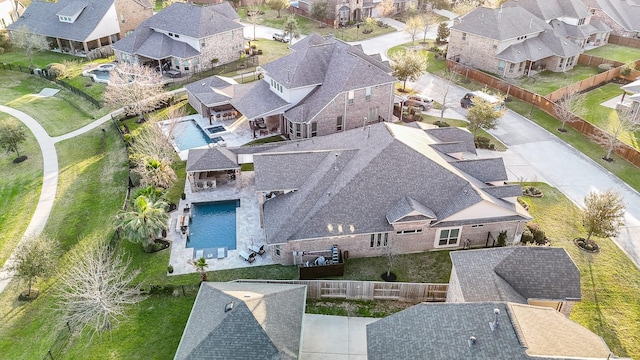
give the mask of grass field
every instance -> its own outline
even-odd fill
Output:
[[[544,71],[535,75],[532,77],[523,77],[511,80],[516,85],[532,92],[542,95],[546,95],[554,91],[598,74],[598,70],[597,67],[593,67],[581,65],[576,65],[573,69],[564,73],[559,73],[548,71]]]
[[[640,49],[612,44],[608,44],[591,50],[585,51],[585,55],[591,55],[600,57],[621,62],[625,63],[632,60],[636,60],[640,59]]]

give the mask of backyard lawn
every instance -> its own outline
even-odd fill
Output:
[[[640,59],[640,49],[612,44],[608,44],[601,47],[596,48],[591,50],[585,51],[585,55],[590,55],[600,57],[625,63],[632,60],[636,60]]]
[[[578,64],[571,70],[570,70],[565,73],[559,73],[548,71],[544,71],[535,75],[532,77],[524,77],[508,80],[518,86],[535,93],[542,95],[546,95],[556,90],[580,81],[598,74],[598,68]]]

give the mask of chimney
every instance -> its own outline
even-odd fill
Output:
[[[476,344],[476,337],[472,336],[467,340],[468,342],[468,347],[470,348],[474,345]]]
[[[489,323],[490,325],[491,331],[494,331],[499,328],[498,317],[500,313],[500,310],[497,308],[496,307],[493,311],[495,316],[495,320],[494,321]]]

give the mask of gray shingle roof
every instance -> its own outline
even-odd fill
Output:
[[[264,218],[266,238],[269,243],[281,243],[289,240],[315,238],[340,235],[338,226],[327,227],[327,224],[343,224],[342,228],[354,233],[364,233],[392,231],[386,214],[406,196],[432,211],[438,221],[446,220],[448,216],[479,202],[487,201],[512,212],[514,221],[528,219],[526,212],[518,211],[513,203],[494,198],[480,189],[487,185],[449,164],[450,158],[429,146],[438,142],[423,130],[389,123],[373,124],[366,132],[358,129],[282,145],[268,151],[270,156],[254,155],[254,166],[258,190],[265,191],[297,188],[297,190],[266,201],[264,205]],[[296,156],[305,164],[290,164]]]
[[[522,36],[538,33],[549,27],[544,21],[536,17],[524,8],[512,5],[507,7],[506,5],[499,9],[493,9],[482,7],[477,8],[462,17],[462,21],[451,28],[473,34],[497,40],[504,40],[516,38]]]
[[[299,353],[306,294],[306,287],[302,285],[239,283],[216,283],[204,282],[201,286],[179,345],[174,359],[179,360],[186,359],[203,360],[218,359],[222,360],[245,359],[297,359]],[[226,304],[234,303],[231,311],[225,311]]]
[[[640,7],[635,1],[625,0],[584,0],[585,4],[596,9],[600,9],[608,16],[628,31],[633,31],[640,32]]]
[[[576,19],[585,18],[591,16],[586,6],[579,0],[513,0],[509,2],[509,4],[514,3],[526,9],[536,16],[546,21],[568,17]]]
[[[484,191],[497,198],[513,197],[522,196],[522,187],[516,183],[511,185],[506,185],[497,187],[493,186],[483,188]]]
[[[236,81],[229,82],[223,78],[217,76],[213,76],[185,85],[185,89],[202,103],[206,106],[211,106],[219,104],[228,103],[231,99],[233,95],[233,84]]]
[[[219,148],[206,149],[191,149],[189,152],[186,167],[186,171],[190,172],[199,171],[199,172],[206,171],[217,171],[224,170],[239,169],[240,167],[237,162],[237,155],[225,148]]]
[[[74,23],[60,22],[57,14],[61,12],[67,12],[66,8],[70,6],[74,8],[81,3],[75,0],[59,0],[56,2],[33,1],[27,8],[23,14],[16,22],[8,26],[8,29],[15,30],[25,27],[32,33],[45,36],[62,38],[81,42],[93,40],[92,34],[103,19],[114,2],[114,0],[87,0],[83,2],[86,6]]]
[[[535,37],[526,39],[523,42],[512,45],[496,55],[496,58],[516,63],[527,60],[534,61],[540,60],[554,55],[564,57],[577,56],[583,51],[580,47],[571,41],[555,33],[553,29],[549,28],[544,31]]]
[[[234,95],[231,104],[248,119],[252,119],[266,116],[283,111],[291,105],[270,90],[270,85],[265,81],[257,81],[253,83],[234,85]]]
[[[460,285],[465,302],[494,301],[510,301],[520,303],[526,303],[527,299],[571,300],[579,300],[581,296],[579,271],[567,252],[563,248],[543,247],[532,247],[514,247],[459,251],[451,252],[450,256]]]
[[[409,217],[413,220],[418,219],[424,220],[427,219],[436,219],[435,213],[430,209],[411,198],[407,196],[402,198],[387,212],[386,217],[389,223],[393,223],[398,222]]]
[[[473,134],[471,134],[468,130],[456,127],[445,127],[439,128],[430,128],[425,130],[428,134],[434,137],[443,143],[461,143],[466,147],[466,151],[471,153],[476,154],[476,149],[475,147]]]
[[[73,1],[59,11],[56,15],[61,16],[67,16],[72,17],[77,15],[89,4],[85,1]]]
[[[502,158],[493,158],[489,159],[460,160],[452,162],[451,164],[482,182],[506,181],[508,178],[503,160]]]

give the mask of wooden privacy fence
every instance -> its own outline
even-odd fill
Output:
[[[236,282],[248,282],[290,284],[298,284],[307,286],[307,298],[315,299],[332,298],[339,298],[351,300],[396,300],[406,302],[445,302],[448,288],[448,284],[423,283],[384,282],[362,281],[338,280],[236,280]]]
[[[608,39],[608,43],[613,44],[630,47],[636,48],[640,48],[640,39],[634,38],[623,37],[611,34]]]

